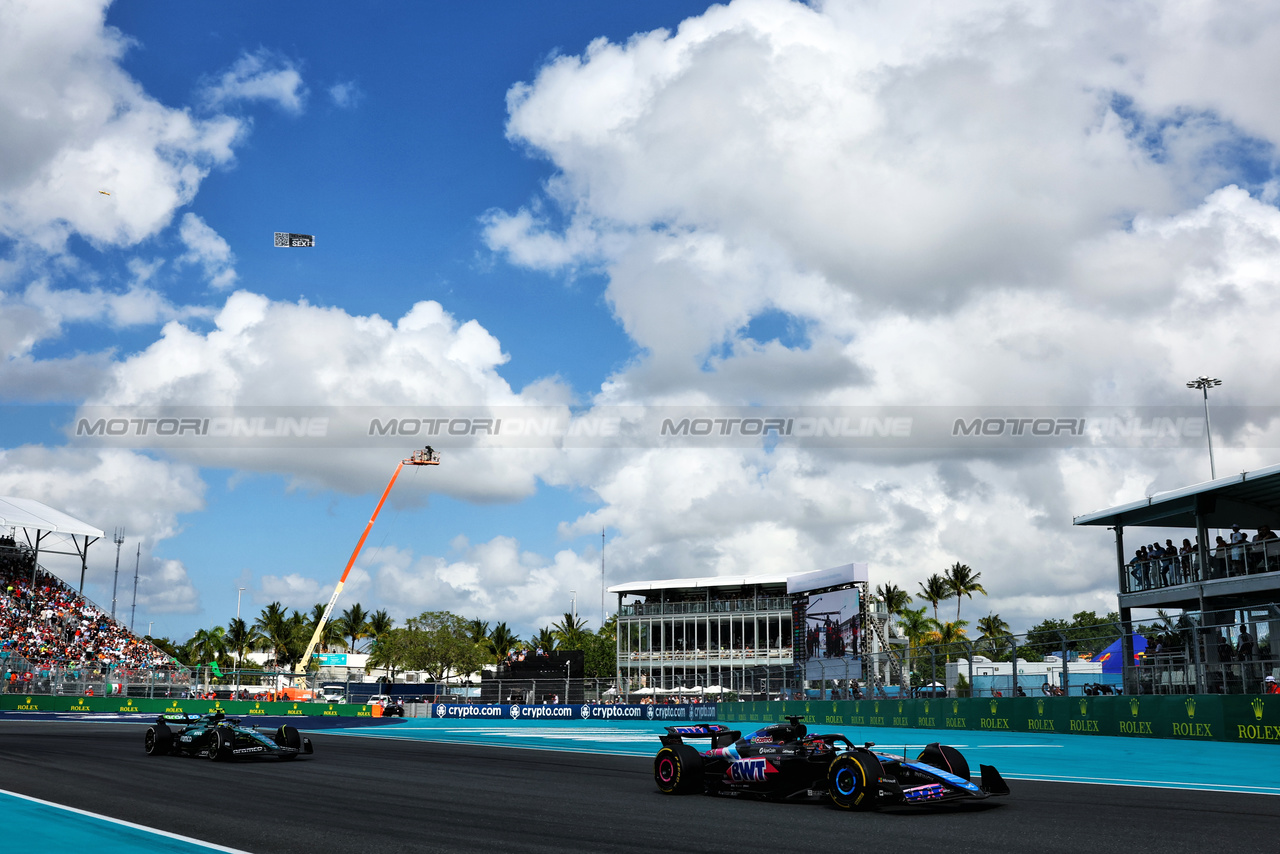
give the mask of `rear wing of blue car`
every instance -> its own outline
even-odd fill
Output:
[[[697,739],[707,738],[711,739],[713,749],[727,746],[741,738],[741,732],[720,724],[689,724],[691,725],[669,726],[665,727],[667,734],[659,737],[661,742],[665,747],[683,743],[684,739],[690,738]]]

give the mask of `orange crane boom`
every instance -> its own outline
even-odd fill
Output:
[[[409,465],[440,465],[440,454],[428,446],[423,450],[414,451],[410,458],[401,460],[397,465],[349,559],[327,605],[304,654],[295,667],[295,676],[305,673],[313,652],[330,617],[350,572],[360,553],[371,530],[403,467]]]

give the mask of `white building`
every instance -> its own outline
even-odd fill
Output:
[[[746,695],[777,690],[794,677],[796,620],[800,619],[800,643],[804,644],[804,607],[815,592],[849,588],[866,583],[866,564],[850,564],[816,572],[784,572],[747,576],[725,576],[632,582],[608,588],[618,596],[617,667],[622,691],[632,693],[716,687]],[[856,648],[848,652],[856,659]]]

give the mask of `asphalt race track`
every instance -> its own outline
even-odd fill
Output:
[[[293,762],[214,763],[203,759],[144,756],[141,739],[146,725],[7,721],[0,723],[0,788],[257,854],[361,854],[475,851],[532,852],[741,852],[745,850],[834,852],[871,845],[894,851],[993,852],[1118,850],[1128,852],[1274,851],[1280,832],[1280,798],[1262,795],[1016,781],[1010,798],[945,809],[894,809],[872,814],[847,814],[823,805],[772,803],[697,796],[667,797],[656,792],[648,759],[351,737],[312,731],[316,754]],[[50,826],[45,847],[58,849],[59,828]]]

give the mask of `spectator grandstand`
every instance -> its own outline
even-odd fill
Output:
[[[37,564],[35,551],[10,536],[0,536],[0,666],[4,667],[5,691],[33,693],[63,692],[79,693],[75,688],[101,680],[104,685],[114,684],[120,694],[129,682],[154,683],[156,670],[170,671],[175,668],[170,656],[132,633],[83,596]],[[172,673],[164,681],[171,681]]]

